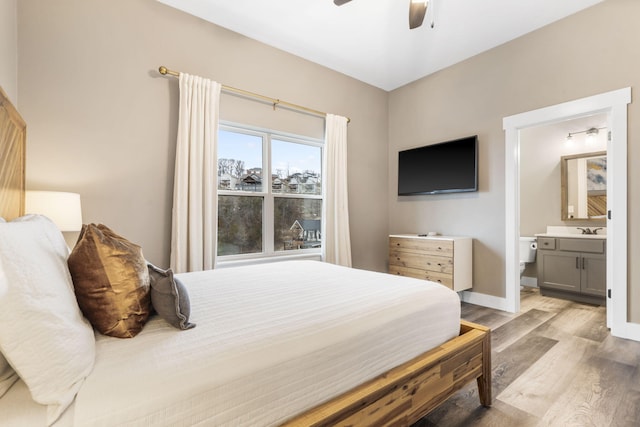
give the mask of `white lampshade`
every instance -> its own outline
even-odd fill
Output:
[[[82,227],[82,215],[81,210],[80,195],[76,193],[45,191],[26,191],[25,209],[27,214],[40,214],[46,216],[52,220],[62,232],[73,231],[80,231]]]

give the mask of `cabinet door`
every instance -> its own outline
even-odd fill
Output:
[[[602,296],[606,296],[606,258],[604,254],[586,254],[582,253],[581,268],[582,274],[581,289],[582,293],[593,295]]]
[[[560,290],[580,292],[581,271],[580,267],[581,263],[581,254],[576,252],[569,252],[547,251],[542,250],[538,252],[539,257],[538,261],[539,265],[539,275],[543,280],[541,286]]]

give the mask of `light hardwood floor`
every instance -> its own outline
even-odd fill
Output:
[[[521,313],[513,314],[463,303],[462,318],[492,327],[492,362],[493,406],[487,409],[479,405],[475,382],[457,393],[432,413],[412,427],[487,426],[495,427],[530,426],[592,426],[599,427],[640,426],[640,343],[612,337],[606,329],[605,308],[541,296],[535,288],[524,288],[521,292]]]

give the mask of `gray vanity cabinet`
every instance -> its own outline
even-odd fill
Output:
[[[538,237],[538,281],[542,295],[564,298],[592,304],[601,304],[605,303],[606,287],[606,268],[605,239],[597,239],[565,238],[555,237]]]

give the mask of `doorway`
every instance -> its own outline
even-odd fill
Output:
[[[608,139],[608,114],[602,113],[580,118],[520,129],[520,225],[519,232],[527,241],[535,239],[537,234],[549,232],[548,226],[554,227],[556,233],[565,231],[565,227],[579,232],[578,228],[595,232],[606,239],[606,154]],[[587,291],[583,295],[579,287],[574,299],[598,305],[605,304],[606,281],[604,264],[606,259],[603,255],[601,260],[596,264],[602,266],[593,282],[597,288],[586,287]],[[533,260],[521,266],[521,286],[535,287],[539,286],[538,267],[544,264],[542,253],[538,252]],[[572,293],[554,292],[555,288],[543,293],[564,296],[571,300]],[[601,240],[597,246],[603,251],[605,240]],[[522,261],[524,256],[530,254],[519,254]]]
[[[612,335],[636,340],[640,340],[640,325],[628,322],[627,271],[627,106],[631,101],[631,87],[617,90],[503,118],[503,127],[505,131],[505,218],[506,303],[508,311],[518,312],[520,308],[519,263],[520,207],[520,184],[519,180],[520,160],[520,133],[522,129],[569,120],[604,112],[608,117],[608,128],[611,132],[607,147],[609,178],[607,182],[608,211],[607,234],[607,325],[611,330]]]

